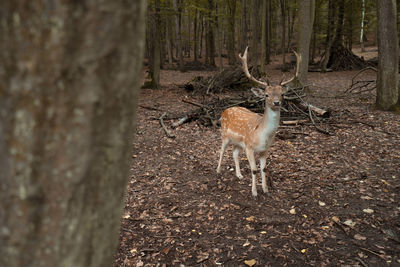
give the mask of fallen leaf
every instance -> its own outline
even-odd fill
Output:
[[[363,212],[366,213],[370,214],[374,212],[374,210],[369,208],[365,209],[363,209]]]
[[[250,259],[252,260],[246,260],[244,261],[246,265],[250,266],[250,267],[255,265],[257,262],[255,259]]]
[[[250,222],[254,222],[255,218],[254,220],[254,216],[249,216],[251,217],[247,217],[246,220]]]
[[[290,213],[291,214],[296,214],[296,210],[293,208],[289,211]]]
[[[353,227],[357,224],[350,219],[347,220],[343,222],[346,226],[347,225]]]
[[[323,206],[327,206],[326,205],[324,202],[320,201],[319,200],[319,205],[323,207]]]
[[[359,240],[366,240],[366,237],[363,236],[359,234],[355,234],[354,237],[354,239]]]
[[[361,199],[366,200],[372,200],[373,198],[369,196],[361,196]]]
[[[246,241],[243,245],[243,247],[246,247],[250,245],[250,243],[247,239]]]
[[[338,222],[340,221],[338,217],[337,216],[333,216],[332,219],[333,221]]]
[[[127,219],[131,217],[130,214],[127,214],[122,217],[125,219]]]
[[[302,249],[301,252],[301,253],[305,254],[303,253],[306,253],[306,249]]]

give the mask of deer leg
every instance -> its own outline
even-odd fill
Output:
[[[260,166],[262,181],[262,188],[264,193],[269,193],[268,188],[266,184],[265,170],[266,164],[266,155],[262,155],[260,159]]]
[[[243,175],[241,174],[239,162],[239,155],[240,149],[239,147],[235,147],[233,151],[233,156],[235,164],[236,176],[240,179],[244,178],[243,177]]]
[[[226,148],[229,143],[229,139],[227,138],[226,138],[222,140],[222,145],[221,147],[220,156],[217,169],[217,173],[220,173],[221,171],[221,166],[223,155],[224,151],[225,153]]]
[[[246,154],[251,168],[252,178],[252,193],[253,197],[257,197],[256,180],[256,174],[257,170],[256,163],[254,155],[254,151],[250,149],[246,149]]]

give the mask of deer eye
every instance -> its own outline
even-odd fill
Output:
[[[265,97],[268,98],[270,96],[267,94],[265,94]]]

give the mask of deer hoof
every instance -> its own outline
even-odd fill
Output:
[[[236,174],[236,175],[239,179],[243,179],[243,175],[241,174]]]

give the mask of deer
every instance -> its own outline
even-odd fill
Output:
[[[266,182],[265,170],[268,150],[273,143],[280,121],[280,111],[284,93],[287,91],[285,86],[298,77],[299,67],[302,58],[295,52],[297,60],[296,73],[292,78],[286,81],[281,81],[279,85],[270,85],[268,77],[266,82],[258,80],[249,73],[247,62],[248,47],[246,47],[243,55],[239,54],[243,70],[246,76],[264,89],[252,88],[251,91],[258,97],[265,98],[265,110],[262,116],[243,107],[232,107],[225,110],[221,116],[221,131],[222,143],[219,160],[217,168],[217,173],[221,173],[221,165],[224,153],[228,145],[232,143],[234,147],[233,150],[233,157],[235,165],[236,176],[240,179],[244,178],[240,171],[239,158],[239,154],[241,150],[245,151],[251,169],[252,179],[252,184],[251,188],[253,197],[257,198],[256,179],[256,174],[257,170],[256,163],[256,157],[259,158],[263,192],[268,195],[269,191]]]

